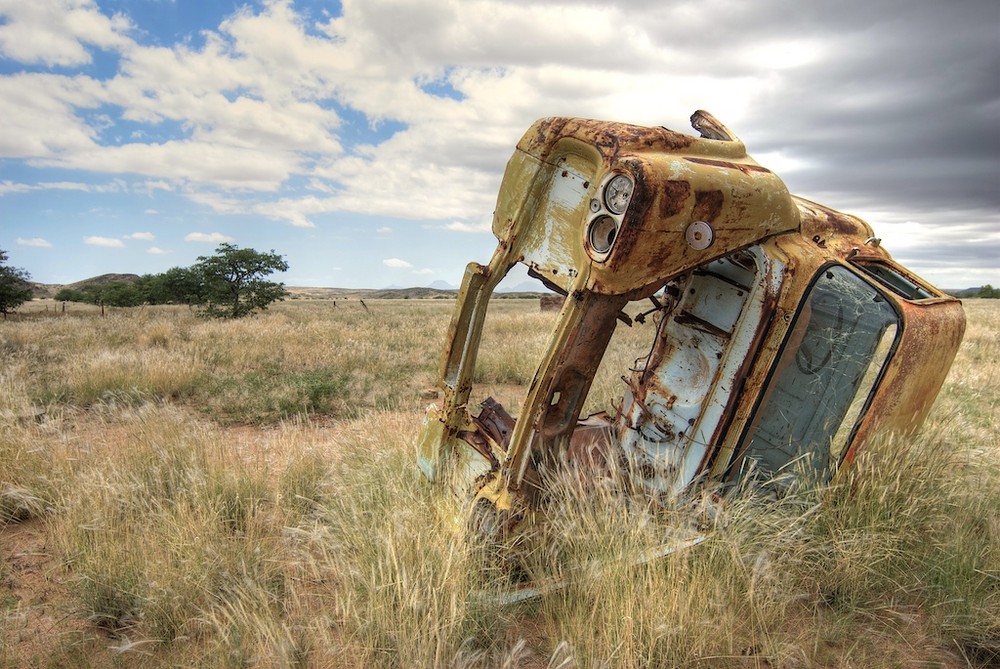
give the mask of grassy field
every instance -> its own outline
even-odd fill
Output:
[[[613,558],[659,544],[674,520],[610,489],[565,501],[534,560],[540,573],[560,573],[598,558],[607,566],[535,601],[504,607],[492,598],[480,551],[458,527],[456,503],[425,483],[415,467],[413,444],[427,400],[419,393],[433,384],[452,300],[347,301],[297,300],[277,305],[261,317],[237,322],[202,321],[184,307],[108,310],[71,305],[65,315],[52,302],[34,301],[0,328],[0,667],[770,667],[983,667],[1000,665],[1000,310],[996,301],[967,300],[969,327],[956,364],[921,437],[875,444],[835,486],[800,486],[776,504],[734,497],[714,521],[715,529],[701,546],[653,563],[633,566]],[[477,374],[479,400],[491,393],[513,411],[524,394],[554,318],[529,300],[496,301]],[[649,345],[652,325],[620,330],[587,405],[606,409],[619,394],[623,369]]]

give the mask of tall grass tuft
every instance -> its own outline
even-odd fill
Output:
[[[258,588],[277,602],[284,594],[283,562],[279,553],[280,521],[271,516],[270,495],[264,472],[249,472],[208,433],[183,427],[171,413],[154,412],[139,416],[127,425],[127,433],[85,471],[65,501],[65,509],[56,522],[56,536],[64,561],[71,572],[81,610],[88,619],[115,632],[138,634],[160,641],[200,636],[199,613],[240,595],[249,587]]]
[[[728,497],[708,528],[706,542],[654,562],[641,562],[640,557],[678,529],[680,509],[654,510],[614,487],[570,488],[549,518],[556,523],[546,531],[543,572],[568,577],[568,587],[544,596],[540,612],[580,666],[744,666],[749,657],[773,667],[827,661],[837,654],[866,666],[913,660],[898,650],[879,654],[885,635],[895,636],[919,623],[929,636],[915,645],[945,638],[950,647],[939,652],[987,661],[999,657],[1000,571],[1000,490],[997,463],[970,462],[968,451],[930,436],[913,441],[887,439],[871,447],[854,467],[831,485],[818,485],[804,476],[778,497],[750,485]]]
[[[818,573],[824,576],[812,583],[826,605],[845,610],[872,609],[887,601],[918,607],[965,655],[1000,658],[1000,553],[995,549],[1000,539],[1000,462],[985,458],[946,435],[931,435],[909,442],[891,438],[875,444],[845,476],[842,484],[830,488],[823,497],[824,509],[816,524],[815,544],[826,550],[812,550]]]
[[[445,666],[473,639],[488,649],[498,616],[495,606],[475,598],[482,585],[474,552],[460,522],[461,511],[454,500],[427,486],[412,467],[411,445],[415,426],[399,414],[373,416],[344,442],[332,485],[336,492],[321,505],[315,524],[311,526],[309,570],[323,579],[322,602],[338,619],[343,640],[349,640],[354,662],[362,666],[398,667]]]
[[[0,427],[0,524],[42,517],[55,506],[58,495],[58,481],[54,474],[51,461],[52,453],[49,448],[33,439],[31,430],[9,425]]]
[[[58,504],[61,484],[73,469],[73,461],[68,457],[65,444],[56,438],[61,428],[61,422],[57,416],[50,416],[44,408],[31,404],[23,394],[23,388],[15,381],[3,378],[5,374],[0,370],[0,465],[0,525],[43,517],[55,509]]]

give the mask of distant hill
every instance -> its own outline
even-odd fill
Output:
[[[381,289],[363,289],[328,287],[302,287],[286,286],[290,299],[455,299],[459,289],[440,279],[425,287],[408,287],[392,286]],[[89,285],[100,285],[117,282],[133,282],[141,278],[138,274],[107,273],[68,284],[47,284],[32,282],[33,298],[52,298],[61,290],[65,288],[80,290]],[[526,281],[498,290],[496,295],[498,299],[532,298],[551,293],[536,281]]]
[[[538,281],[534,280],[526,280],[518,283],[512,286],[502,286],[498,288],[498,292],[505,293],[524,293],[551,294],[551,291]]]
[[[399,288],[379,290],[373,290],[371,296],[374,299],[433,299],[454,298],[457,293],[453,290],[442,290],[426,287],[414,287],[410,288]]]
[[[412,287],[408,288],[394,287],[379,289],[364,289],[325,287],[303,287],[285,286],[291,299],[437,299],[454,298],[457,292],[453,290],[442,290],[426,287]]]
[[[972,298],[976,297],[995,298],[998,296],[998,290],[989,285],[963,289],[941,289],[947,294],[959,298]]]
[[[392,288],[376,289],[359,289],[315,287],[299,287],[287,286],[288,291],[291,299],[445,299],[454,299],[458,293],[458,289],[441,289],[429,287]],[[498,292],[495,297],[503,299],[536,298],[545,293],[536,286],[536,290],[511,292]]]
[[[110,273],[93,277],[65,286],[70,288],[79,289],[86,285],[100,285],[109,283],[122,282],[130,283],[136,281],[140,278],[138,274],[118,274]]]
[[[101,285],[120,282],[129,283],[136,281],[140,278],[138,274],[126,274],[108,273],[86,279],[69,284],[47,284],[32,282],[31,285],[34,298],[51,298],[62,289],[67,288],[76,290],[80,290],[89,285]]]

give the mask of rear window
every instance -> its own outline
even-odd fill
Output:
[[[915,278],[906,275],[897,269],[883,263],[871,261],[861,261],[856,263],[858,267],[894,293],[908,300],[914,301],[938,297],[932,289],[917,282]]]

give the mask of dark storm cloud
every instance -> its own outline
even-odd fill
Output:
[[[950,3],[924,0],[904,3],[827,2],[835,11],[809,5],[811,14],[792,16],[792,24],[807,34],[829,35],[835,50],[813,65],[784,73],[780,93],[756,109],[751,131],[743,135],[753,151],[783,151],[817,167],[794,177],[799,188],[845,192],[851,199],[900,203],[912,209],[980,209],[1000,212],[1000,4],[994,0]]]
[[[793,189],[804,194],[828,193],[850,205],[921,211],[977,210],[995,216],[1000,210],[1000,3],[996,0],[843,0],[832,2],[706,0],[698,3],[663,3],[656,0],[618,2],[622,20],[617,29],[636,29],[660,49],[669,52],[668,62],[633,62],[638,70],[704,74],[724,83],[725,78],[751,78],[762,81],[760,92],[747,102],[747,117],[730,127],[745,141],[752,155],[779,153],[810,168],[782,174]],[[817,59],[783,69],[780,63],[763,64],[752,56],[762,48],[783,45],[793,58],[796,45],[817,50]],[[570,8],[593,4],[572,1],[559,3]],[[624,43],[620,52],[628,52],[633,46]]]
[[[710,37],[716,49],[722,43],[744,44],[748,40],[816,39],[823,47],[818,61],[776,72],[770,93],[760,96],[737,130],[753,156],[775,152],[806,167],[781,173],[792,191],[845,210],[894,211],[897,232],[905,239],[911,226],[900,224],[900,215],[939,230],[933,241],[914,232],[911,245],[896,253],[898,259],[930,271],[955,265],[996,273],[1000,262],[1000,3],[993,0],[876,2],[850,1],[833,3],[749,3],[729,6],[735,14],[720,17]],[[711,71],[740,70],[736,62]],[[878,232],[879,220],[870,220]]]

